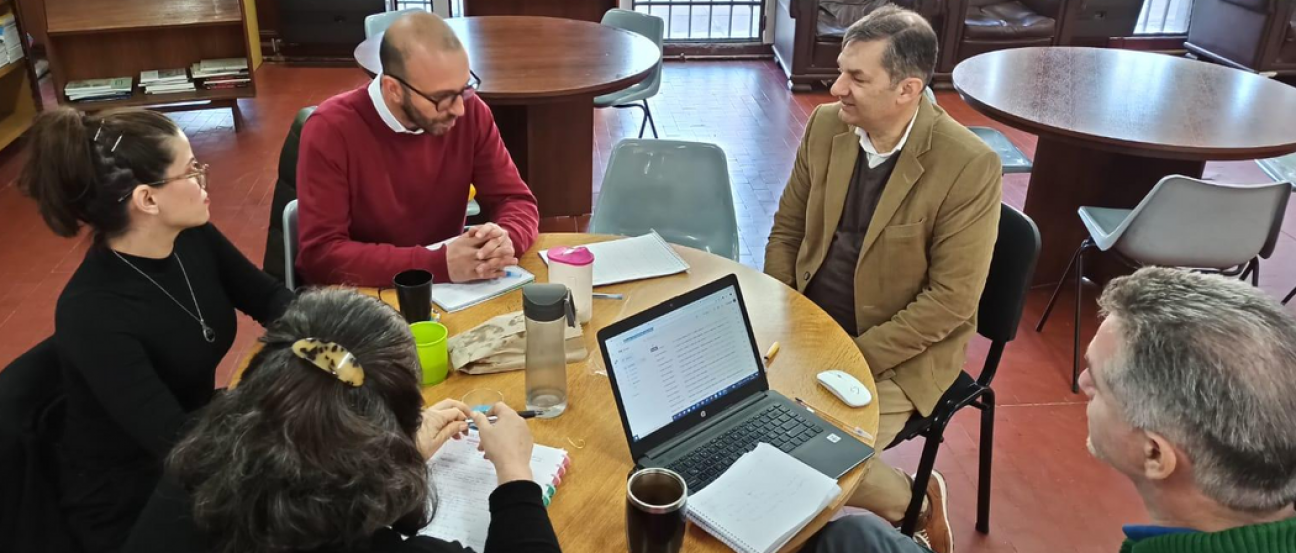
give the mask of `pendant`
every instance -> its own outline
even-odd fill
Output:
[[[214,343],[216,336],[215,331],[210,327],[204,323],[201,323],[203,335],[205,340],[209,343]]]

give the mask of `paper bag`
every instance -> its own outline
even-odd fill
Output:
[[[522,312],[518,311],[493,318],[464,333],[449,338],[448,345],[451,366],[465,374],[486,374],[524,369],[526,344],[525,320]],[[588,352],[585,346],[581,326],[565,328],[565,341],[566,359],[569,364],[587,358]]]

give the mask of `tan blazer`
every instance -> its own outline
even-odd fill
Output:
[[[862,244],[855,277],[856,342],[878,380],[893,379],[924,416],[929,415],[943,392],[950,386],[965,363],[966,344],[975,332],[976,312],[996,241],[1002,188],[1001,164],[996,154],[983,141],[926,99],[922,99],[911,133],[884,188]],[[766,251],[765,273],[803,292],[823,262],[840,219],[860,147],[854,128],[839,120],[840,103],[818,106],[810,119],[774,222]]]

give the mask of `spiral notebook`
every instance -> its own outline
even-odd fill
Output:
[[[474,430],[464,439],[447,441],[428,462],[434,488],[437,508],[431,523],[420,531],[419,535],[425,535],[448,541],[455,541],[475,551],[485,551],[485,543],[490,522],[489,497],[497,486],[497,476],[493,466],[477,448],[481,440]],[[535,481],[542,489],[544,504],[549,504],[571,463],[566,451],[536,444],[533,449],[531,467]]]
[[[687,500],[687,515],[690,520],[739,553],[771,553],[777,551],[829,505],[842,492],[835,480],[821,473],[777,448],[761,442],[756,449],[743,455],[714,482]]]
[[[690,267],[666,241],[657,232],[653,231],[648,234],[636,237],[584,245],[594,255],[593,286],[602,286],[676,274],[688,271]],[[545,263],[550,263],[547,254],[544,250],[540,254]]]

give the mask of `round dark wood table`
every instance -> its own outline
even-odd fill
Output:
[[[1039,136],[1024,212],[1038,224],[1043,242],[1036,273],[1036,285],[1059,281],[1071,256],[1087,234],[1075,211],[1082,205],[1132,209],[1160,179],[1172,173],[1201,178],[1206,161],[1262,159],[1296,152],[1296,88],[1244,71],[1168,55],[1110,49],[1052,47],[1003,50],[975,56],[959,64],[953,72],[953,86],[970,106],[997,121]]]
[[[450,18],[446,20],[466,47],[472,68],[482,81],[478,92],[492,110],[503,139],[522,176],[538,199],[541,217],[578,217],[592,212],[593,134],[593,98],[625,88],[646,79],[661,60],[660,48],[644,36],[597,23],[559,18],[519,16]],[[353,52],[357,63],[372,76],[381,70],[378,52],[382,34],[364,40]]]

